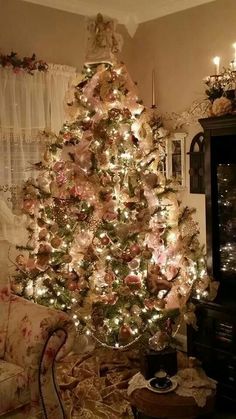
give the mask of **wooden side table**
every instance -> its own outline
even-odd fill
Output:
[[[135,390],[130,396],[130,401],[133,411],[135,419],[152,419],[157,418],[164,419],[193,419],[203,415],[205,416],[214,414],[215,394],[207,398],[206,405],[202,408],[197,405],[193,397],[183,397],[178,395],[174,392],[163,394],[154,393],[146,388]]]

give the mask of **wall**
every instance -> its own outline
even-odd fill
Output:
[[[151,81],[152,69],[155,68],[157,89],[157,101],[162,112],[181,112],[189,107],[193,101],[204,97],[204,86],[201,80],[206,76],[213,73],[212,57],[218,55],[223,58],[222,65],[227,66],[233,58],[232,42],[236,42],[236,0],[217,0],[213,2],[141,24],[134,38],[134,47],[129,56],[128,66],[133,78],[138,81],[139,91],[146,105],[151,105]],[[205,199],[204,195],[189,194],[187,190],[182,198],[186,204],[197,208],[196,218],[200,226],[200,241],[205,244]],[[200,131],[200,125],[185,127],[189,132],[186,147],[188,152],[191,140],[194,134]],[[187,185],[189,185],[189,159],[187,155],[186,160],[186,169]]]
[[[19,0],[0,0],[0,51],[3,53],[8,53],[13,50],[17,52],[22,56],[31,54],[35,52],[38,58],[43,59],[48,62],[71,65],[81,69],[84,62],[87,36],[86,29],[86,18],[82,16],[62,11],[33,4]],[[124,27],[120,25],[119,30],[124,38],[124,49],[122,57],[124,60],[127,55],[131,40]]]

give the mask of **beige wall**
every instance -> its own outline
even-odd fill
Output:
[[[224,59],[222,64],[227,65],[233,55],[232,43],[236,41],[236,0],[217,0],[211,3],[141,24],[132,40],[124,28],[119,27],[124,37],[124,46],[121,58],[125,61],[133,79],[138,82],[140,95],[146,105],[151,105],[151,80],[152,68],[156,70],[157,100],[162,112],[182,111],[190,106],[193,100],[203,97],[204,92],[202,79],[213,71],[211,60],[214,55],[221,55]],[[85,55],[86,33],[86,19],[81,16],[31,4],[18,0],[0,0],[0,50],[5,53],[14,50],[25,56],[34,52],[38,57],[50,62],[71,65],[81,69],[83,65]],[[205,212],[204,195],[194,195],[184,192],[184,203],[197,208],[197,219],[200,225],[201,241],[205,243]],[[199,129],[199,125],[188,128],[189,132],[186,146],[187,152],[192,137]],[[187,185],[189,184],[188,173],[188,160],[186,156],[186,167]]]
[[[85,51],[87,35],[86,32],[86,18],[82,16],[62,11],[33,4],[19,0],[0,0],[0,51],[4,53],[8,53],[13,50],[24,56],[35,52],[38,58],[43,59],[48,62],[70,65],[82,69],[85,57]],[[130,38],[123,26],[118,28],[124,38],[124,50],[122,56],[125,61],[129,48]]]
[[[129,63],[129,67],[133,75],[140,82],[140,92],[146,103],[150,103],[151,69],[155,66],[157,81],[158,102],[164,111],[180,111],[187,107],[195,99],[202,97],[203,93],[202,79],[213,71],[212,57],[218,55],[224,58],[223,65],[227,65],[233,57],[232,43],[236,41],[236,0],[217,0],[213,2],[141,24],[134,38],[134,48],[132,58]]]

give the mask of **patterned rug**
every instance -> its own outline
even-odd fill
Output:
[[[62,393],[62,397],[67,410],[68,419],[115,419],[122,418],[129,419],[133,418],[131,409],[127,395],[127,389],[129,380],[139,369],[139,354],[137,350],[130,350],[125,352],[100,348],[95,348],[92,352],[81,354],[77,354],[73,353],[67,356],[57,367],[57,377]]]

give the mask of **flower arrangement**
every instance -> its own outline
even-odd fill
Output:
[[[0,54],[0,67],[5,67],[12,68],[15,73],[17,73],[23,70],[29,74],[33,75],[34,71],[37,71],[35,70],[46,72],[48,69],[48,64],[42,60],[36,60],[36,55],[34,54],[30,57],[26,57],[20,58],[17,53],[13,52],[12,52],[8,55]]]
[[[222,72],[216,75],[209,76],[204,80],[206,87],[205,94],[206,92],[207,97],[211,103],[211,113],[215,116],[219,116],[232,113],[235,109],[236,105],[235,95],[236,77],[236,72],[230,68],[224,68]]]

